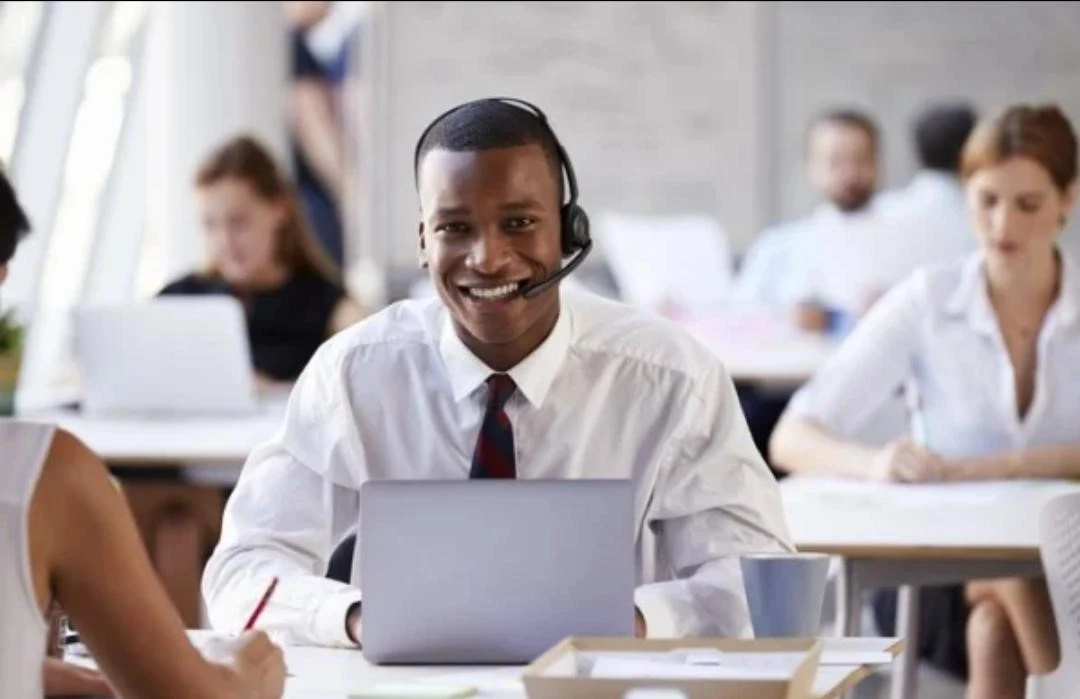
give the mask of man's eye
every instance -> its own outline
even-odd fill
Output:
[[[458,235],[466,233],[468,230],[468,225],[461,222],[451,222],[447,223],[441,224],[436,228],[437,232],[438,232],[450,235]]]
[[[523,230],[532,227],[535,223],[535,219],[528,217],[516,217],[506,221],[506,227],[511,230]]]

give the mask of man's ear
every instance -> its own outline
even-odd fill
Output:
[[[425,235],[425,227],[422,220],[418,225],[418,261],[421,268],[426,269],[429,264],[427,255]]]

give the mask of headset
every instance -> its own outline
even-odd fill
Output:
[[[593,246],[588,215],[578,203],[578,187],[575,173],[568,155],[551,126],[545,114],[536,106],[522,99],[503,97],[492,97],[473,101],[451,108],[434,119],[424,130],[417,141],[414,154],[414,178],[419,171],[421,147],[429,132],[446,117],[462,108],[483,102],[501,102],[524,110],[536,118],[548,132],[556,148],[562,170],[565,174],[568,196],[568,200],[560,207],[560,233],[562,254],[564,258],[573,258],[557,271],[522,287],[519,291],[520,296],[528,298],[538,295],[566,277],[580,265],[591,251]]]

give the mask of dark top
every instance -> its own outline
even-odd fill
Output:
[[[337,285],[310,274],[296,274],[277,289],[257,292],[242,298],[222,280],[195,274],[191,274],[168,284],[158,295],[232,295],[244,304],[248,338],[256,371],[276,380],[291,381],[296,379],[318,348],[328,337],[331,318],[335,308],[345,295],[343,289]]]

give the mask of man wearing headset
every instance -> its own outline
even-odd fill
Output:
[[[541,478],[629,478],[634,482],[639,566],[635,595],[637,634],[653,637],[749,635],[750,625],[738,559],[741,553],[791,551],[776,482],[753,444],[727,371],[718,359],[683,332],[659,318],[586,293],[560,289],[558,284],[591,250],[587,216],[579,204],[572,165],[541,112],[517,100],[485,99],[459,106],[436,119],[420,137],[414,158],[420,209],[418,253],[438,293],[436,299],[399,302],[334,337],[321,348],[297,382],[280,434],[252,454],[226,509],[221,540],[205,571],[203,588],[214,627],[237,628],[275,574],[281,580],[263,616],[266,627],[288,630],[291,642],[336,646],[359,646],[362,590],[322,576],[332,550],[358,522],[358,490],[368,479]]]

